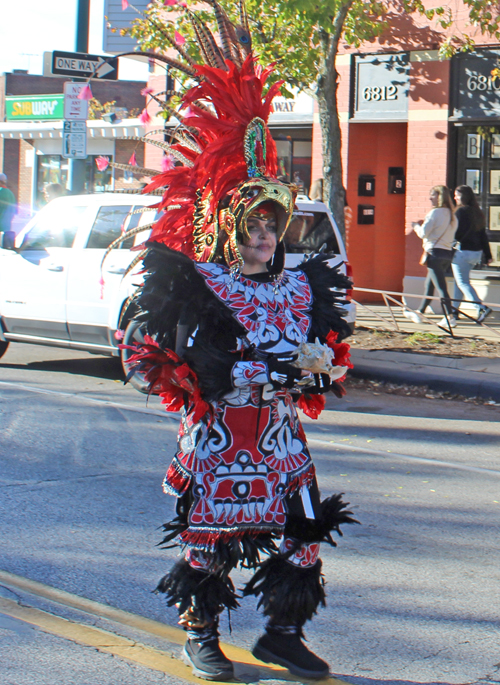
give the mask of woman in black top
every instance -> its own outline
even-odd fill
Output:
[[[491,308],[484,306],[470,281],[470,270],[481,261],[483,254],[487,263],[492,262],[492,256],[485,228],[485,217],[478,204],[472,188],[466,185],[456,187],[454,198],[457,205],[456,216],[458,223],[457,231],[455,236],[458,246],[452,264],[452,269],[455,281],[453,303],[457,311],[464,295],[467,301],[474,302],[477,313],[477,320],[480,324],[491,312]]]

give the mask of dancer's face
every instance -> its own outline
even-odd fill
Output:
[[[243,273],[247,274],[262,273],[267,271],[267,262],[272,259],[277,245],[277,222],[275,213],[272,211],[266,211],[259,207],[247,217],[247,227],[250,238],[243,244],[239,243],[238,248],[244,261]]]

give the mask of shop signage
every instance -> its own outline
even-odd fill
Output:
[[[408,115],[409,74],[410,68],[409,53],[400,53],[396,54],[355,55],[355,77],[356,81],[355,94],[355,100],[353,110],[354,119],[381,121],[386,120],[406,120]]]
[[[70,120],[63,122],[63,151],[62,156],[67,159],[85,159],[87,156],[87,130],[85,121],[74,121]]]
[[[493,76],[491,71],[500,68],[500,50],[486,50],[475,53],[458,55],[453,58],[455,85],[452,91],[454,96],[453,100],[453,117],[459,119],[481,119],[500,116],[500,78]]]
[[[313,115],[314,107],[314,99],[305,93],[293,92],[293,98],[287,98],[280,96],[274,98],[272,102],[271,115],[279,115],[280,117],[284,115]]]
[[[114,57],[107,57],[84,53],[74,53],[55,51],[44,53],[44,76],[61,76],[78,78],[95,78],[101,80],[117,80],[118,76],[118,58]]]
[[[64,96],[61,94],[53,95],[11,96],[6,96],[6,121],[37,120],[59,120],[63,119],[64,111]]]

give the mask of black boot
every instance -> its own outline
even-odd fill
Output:
[[[206,680],[217,681],[224,681],[231,680],[234,676],[234,671],[232,662],[224,655],[220,648],[218,637],[217,624],[215,623],[210,627],[202,629],[188,629],[188,639],[186,643],[182,654],[184,662],[188,665],[192,666],[194,675]]]
[[[294,675],[306,678],[322,678],[329,675],[329,665],[309,650],[301,640],[302,635],[301,628],[267,625],[265,634],[260,637],[252,651],[253,656],[264,662],[278,664],[287,668]]]

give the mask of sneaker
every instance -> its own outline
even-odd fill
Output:
[[[408,319],[417,324],[422,323],[422,319],[419,313],[418,313],[414,311],[404,309],[403,312],[403,316]]]
[[[252,651],[254,657],[266,663],[278,664],[286,668],[294,675],[306,678],[322,678],[329,675],[329,665],[317,656],[306,647],[298,634],[282,634],[266,632],[257,642]]]
[[[477,323],[481,323],[492,313],[492,309],[489,307],[482,307],[480,310],[478,317],[476,321]]]
[[[449,327],[453,328],[456,327],[457,323],[457,319],[454,317],[449,317],[448,322],[446,318],[447,317],[443,317],[438,323],[437,325],[441,327],[447,328]]]
[[[226,681],[234,678],[234,670],[232,662],[224,655],[220,648],[218,638],[215,637],[209,640],[200,642],[199,640],[192,639],[188,639],[186,643],[182,654],[183,660],[186,664],[192,667],[194,675],[200,678],[211,681]]]

